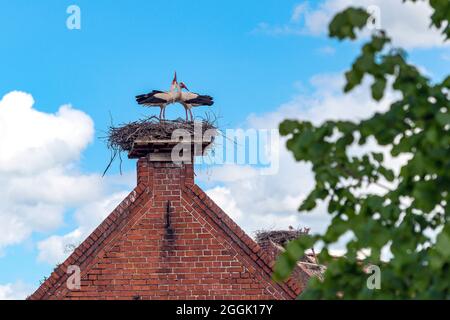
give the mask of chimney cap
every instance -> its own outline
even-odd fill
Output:
[[[185,155],[190,158],[193,156],[202,156],[213,143],[214,137],[208,137],[210,138],[194,139],[190,139],[189,141],[166,139],[142,138],[134,141],[131,149],[128,154],[128,159],[135,159],[147,156],[149,156],[150,161],[153,155],[155,159],[163,158],[159,157],[164,155],[164,159],[171,154],[173,149],[177,146],[181,148],[187,147],[191,151],[189,155]],[[170,161],[170,156],[166,161]],[[164,161],[163,159],[158,161]]]
[[[189,147],[189,154],[185,154],[186,158],[192,158],[194,156],[202,156],[213,143],[214,139],[217,134],[217,128],[211,120],[204,120],[191,122],[187,122],[179,119],[175,120],[167,120],[161,121],[154,117],[148,118],[121,125],[117,127],[110,126],[107,139],[109,149],[115,154],[122,152],[128,152],[128,159],[135,159],[148,156],[154,154],[159,155],[164,154],[166,158],[170,158],[173,149],[179,147],[185,151]],[[171,161],[169,160],[160,160],[163,161]]]

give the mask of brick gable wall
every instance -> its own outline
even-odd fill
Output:
[[[251,238],[244,233],[194,182],[193,166],[188,164],[178,165],[167,162],[152,162],[142,157],[138,162],[138,186],[130,195],[54,273],[30,298],[35,299],[294,299],[300,292],[295,280],[285,284],[276,284],[271,279],[272,261]],[[65,287],[67,267],[72,264],[79,265],[81,269],[81,290],[71,291]]]

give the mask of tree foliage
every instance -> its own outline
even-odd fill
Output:
[[[381,100],[389,88],[395,90],[399,97],[385,112],[378,112],[370,118],[359,122],[343,121],[328,121],[320,125],[314,125],[308,121],[286,120],[280,124],[280,133],[288,138],[287,147],[293,154],[296,160],[311,163],[315,178],[315,187],[301,205],[300,211],[311,211],[320,203],[325,203],[333,221],[324,234],[304,237],[290,242],[276,264],[275,279],[285,280],[306,250],[315,245],[323,246],[318,258],[327,268],[324,280],[312,279],[301,297],[317,299],[362,299],[383,298],[411,299],[450,298],[450,120],[450,76],[439,83],[434,83],[408,62],[404,50],[393,48],[389,38],[384,31],[375,31],[364,45],[349,71],[345,73],[346,83],[344,91],[348,92],[360,85],[365,77],[371,79],[371,95],[377,101]],[[335,16],[329,26],[329,37],[352,40],[358,38],[358,30],[363,29],[370,15],[361,8],[348,8]],[[382,152],[367,151],[359,156],[350,156],[347,149],[354,144],[365,145],[370,138],[388,150],[393,157],[403,156],[407,159],[399,171],[390,169]],[[440,28],[448,41],[450,37],[450,2],[446,0],[429,0],[432,9],[431,25]],[[370,290],[367,286],[368,275],[364,268],[372,263],[381,267],[381,290]],[[331,257],[329,247],[337,242],[345,233],[353,236],[346,246],[346,257]],[[382,249],[391,251],[391,260],[382,261]]]

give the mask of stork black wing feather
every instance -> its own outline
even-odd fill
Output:
[[[168,102],[165,100],[160,98],[154,97],[148,97],[148,98],[137,100],[138,104],[162,104]]]
[[[214,103],[213,99],[211,96],[205,95],[199,95],[199,96],[193,99],[187,100],[186,103],[194,105],[203,105],[212,106]]]
[[[162,99],[154,97],[154,95],[159,93],[163,93],[163,91],[155,90],[153,90],[153,91],[147,94],[144,94],[136,96],[136,102],[137,100],[138,104],[153,103],[159,103],[166,102]]]

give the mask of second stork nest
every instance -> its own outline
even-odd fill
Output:
[[[256,239],[257,243],[262,243],[266,241],[272,241],[278,245],[285,246],[289,241],[294,240],[298,238],[303,235],[309,235],[309,231],[308,227],[303,229],[291,230],[284,230],[260,231],[256,232]]]

